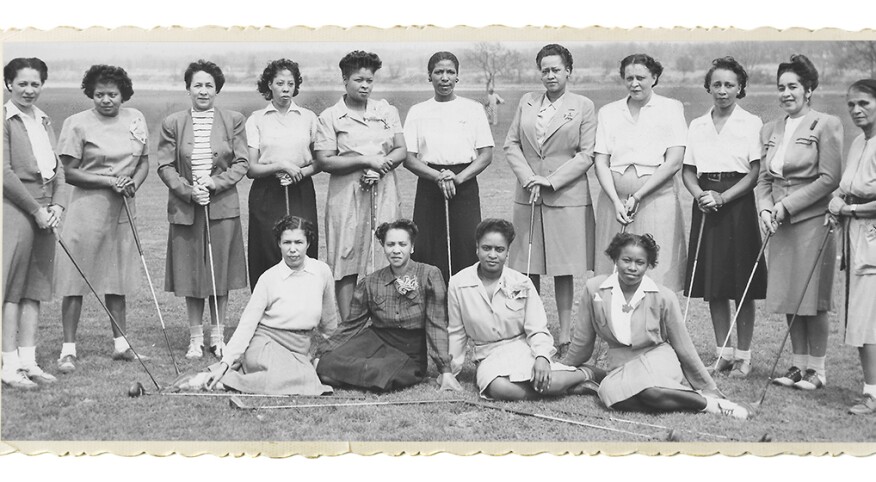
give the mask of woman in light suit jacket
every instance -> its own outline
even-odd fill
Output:
[[[785,375],[774,380],[775,384],[809,390],[820,388],[825,384],[825,359],[829,328],[827,312],[831,307],[836,244],[831,236],[809,285],[809,273],[817,257],[825,231],[823,216],[827,210],[832,192],[837,188],[841,173],[843,128],[839,118],[810,109],[811,96],[818,84],[818,72],[804,55],[793,55],[790,62],[780,64],[776,73],[780,104],[787,115],[764,126],[761,132],[763,151],[758,183],[755,189],[763,229],[773,234],[774,239],[770,242],[767,296],[767,308],[772,312],[785,314],[789,323],[796,311],[797,317],[790,334],[793,355],[792,364]],[[797,311],[797,305],[805,290],[805,298]]]
[[[201,324],[205,299],[214,296],[211,275],[215,275],[217,312],[210,298],[212,330],[209,348],[220,359],[224,345],[223,331],[228,290],[246,288],[246,268],[240,216],[239,198],[236,185],[248,171],[245,119],[240,113],[214,108],[213,104],[224,83],[224,77],[220,68],[211,62],[200,60],[189,65],[185,73],[185,84],[192,102],[192,109],[171,114],[163,121],[158,149],[158,174],[169,189],[167,210],[170,226],[167,251],[165,289],[185,298],[191,337],[186,358],[199,358],[203,355],[204,336]],[[212,261],[207,252],[208,234],[212,245]],[[205,221],[209,214],[209,227]]]
[[[514,200],[513,223],[521,233],[521,245],[511,252],[510,267],[529,275],[538,290],[540,286],[540,275],[554,276],[560,328],[558,348],[560,355],[564,354],[570,342],[571,311],[574,293],[573,276],[582,276],[594,267],[594,216],[586,173],[591,166],[596,128],[595,108],[590,99],[566,91],[566,84],[571,74],[573,62],[571,53],[561,45],[549,44],[540,50],[536,58],[546,92],[525,94],[519,104],[504,145],[507,160],[518,180]],[[525,244],[532,242],[531,262]]]

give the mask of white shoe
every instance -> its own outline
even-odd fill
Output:
[[[27,390],[33,390],[39,388],[38,384],[29,379],[24,370],[17,370],[12,373],[8,373],[4,370],[0,378],[3,384],[12,388]]]
[[[49,384],[57,381],[56,377],[44,371],[36,364],[30,366],[22,367],[22,369],[31,380],[36,382],[45,383]]]
[[[707,405],[707,411],[711,413],[721,414],[721,415],[743,420],[746,420],[753,415],[753,409],[743,403],[738,403],[723,399],[711,399],[715,402],[714,409],[709,409],[711,404]]]
[[[203,357],[203,347],[200,343],[190,342],[187,352],[185,356],[186,359],[199,359]]]

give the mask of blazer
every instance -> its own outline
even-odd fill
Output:
[[[210,195],[209,211],[210,219],[222,219],[238,217],[240,213],[240,204],[236,185],[248,171],[248,154],[245,130],[245,118],[238,112],[215,108],[214,117],[211,133],[211,145],[213,152],[213,164],[211,176],[216,188]],[[191,152],[194,144],[192,115],[190,109],[169,115],[162,123],[158,147],[158,175],[169,188],[167,209],[168,221],[172,224],[192,225],[194,221],[194,213],[198,205],[192,200],[193,186],[191,163]]]
[[[586,97],[569,92],[565,93],[561,107],[548,124],[544,143],[540,147],[536,140],[536,122],[539,109],[546,94],[533,92],[524,95],[521,99],[504,144],[505,157],[518,180],[514,201],[520,204],[529,204],[529,192],[522,188],[524,184],[535,175],[546,177],[554,189],[542,189],[540,201],[549,206],[582,206],[591,205],[591,196],[585,173],[592,166],[596,127],[596,116],[593,102]]]
[[[660,285],[657,292],[645,292],[645,296],[632,313],[631,320],[631,346],[619,342],[610,328],[612,297],[612,289],[601,286],[608,276],[604,275],[592,278],[586,282],[579,311],[581,319],[574,332],[571,346],[562,363],[572,366],[580,366],[590,358],[597,335],[608,343],[607,365],[610,370],[619,367],[643,353],[668,341],[674,350],[680,362],[683,373],[693,388],[697,390],[716,387],[715,382],[704,367],[685,327],[677,296],[667,288]]]
[[[65,180],[65,171],[55,154],[56,164],[54,177],[47,181],[43,179],[33,152],[24,122],[17,115],[6,119],[6,113],[4,108],[3,172],[3,197],[25,212],[32,215],[38,211],[41,206],[37,199],[49,199],[49,203],[65,207],[68,199],[69,187]],[[47,132],[52,148],[56,147],[56,137],[49,118],[45,116],[42,123]]]
[[[841,121],[834,116],[811,110],[801,122],[793,135],[793,144],[786,146],[782,178],[776,177],[769,169],[777,147],[782,142],[785,126],[785,117],[770,122],[761,129],[762,153],[758,180],[755,191],[759,211],[771,210],[780,200],[789,213],[792,224],[825,214],[833,191],[838,187],[842,170],[842,153],[843,129]]]

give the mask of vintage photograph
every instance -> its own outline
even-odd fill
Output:
[[[504,29],[477,36],[461,29],[375,35],[301,31],[239,34],[232,40],[112,33],[61,40],[38,35],[4,39],[2,414],[1,442],[25,453],[38,447],[84,447],[91,442],[144,442],[133,451],[241,451],[252,446],[277,454],[433,450],[471,452],[605,451],[620,446],[648,452],[727,453],[820,450],[871,454],[876,440],[876,152],[876,36],[761,32],[743,39],[728,32],[668,38],[642,31],[620,35]]]

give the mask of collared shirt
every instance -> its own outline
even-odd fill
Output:
[[[647,292],[654,293],[659,292],[659,289],[654,281],[645,274],[639,286],[628,303],[627,303],[616,272],[606,278],[600,286],[600,289],[612,289],[612,301],[610,327],[613,333],[619,342],[625,345],[631,345],[632,341],[631,328],[631,320],[633,311],[645,297]]]
[[[338,320],[333,278],[330,268],[324,262],[306,257],[303,267],[294,271],[282,260],[262,274],[257,282],[252,295],[243,312],[237,327],[225,349],[222,361],[226,362],[229,366],[243,354],[248,346],[257,327],[261,324],[275,329],[295,331],[318,329],[324,336],[330,334],[337,328]]]
[[[211,143],[211,134],[215,110],[212,108],[206,111],[196,111],[193,108],[191,112],[193,124],[193,145],[191,157],[192,173],[193,179],[205,177],[209,177],[212,171],[213,159],[213,153]]]
[[[761,159],[760,131],[763,125],[761,119],[736,105],[719,133],[712,118],[713,107],[704,115],[693,120],[689,127],[683,164],[696,167],[698,174],[705,173],[736,172],[745,174],[751,170],[751,162]]]
[[[839,187],[842,192],[867,199],[876,198],[876,138],[865,139],[864,134],[860,134],[852,143],[847,156],[845,170],[842,176]]]
[[[805,116],[800,116],[796,118],[786,117],[784,134],[781,143],[776,147],[776,151],[770,163],[769,169],[776,177],[783,177],[784,158],[787,150],[787,146],[789,146],[795,133]]]
[[[477,156],[477,149],[494,146],[491,130],[484,110],[481,104],[469,99],[458,97],[452,101],[438,102],[433,98],[410,107],[404,126],[405,139],[408,152],[415,153],[420,160],[426,163],[436,165],[450,165],[471,163]]]
[[[464,363],[467,343],[470,339],[475,345],[474,356],[477,361],[483,360],[497,347],[510,340],[525,339],[534,357],[542,356],[548,359],[555,353],[553,339],[547,328],[547,319],[543,304],[534,286],[527,276],[508,267],[504,268],[491,299],[477,273],[479,263],[462,270],[451,278],[448,288],[448,307],[450,346],[453,372],[458,373]]]
[[[343,96],[336,104],[328,108],[320,114],[314,150],[336,151],[338,156],[351,155],[386,155],[394,149],[394,136],[403,132],[397,109],[384,100],[368,100],[364,113],[347,108]]]
[[[406,273],[400,277],[396,277],[388,266],[372,273],[359,282],[354,292],[349,315],[329,341],[331,350],[339,347],[362,330],[369,320],[374,328],[399,328],[411,330],[425,330],[426,338],[430,354],[440,372],[451,365],[448,350],[446,289],[440,270],[432,265],[410,261]],[[416,280],[416,287],[404,294],[400,293],[396,279]]]
[[[664,163],[664,156],[668,148],[686,145],[687,128],[682,103],[653,93],[651,99],[641,109],[637,120],[633,119],[625,98],[603,106],[598,113],[595,147],[595,152],[610,155],[610,169],[621,174],[632,164],[635,168],[638,176],[653,174],[659,166]]]
[[[50,180],[55,174],[55,169],[57,165],[57,160],[45,127],[48,117],[44,112],[35,106],[32,106],[34,117],[25,114],[10,100],[5,104],[6,110],[6,115],[5,120],[9,120],[13,117],[18,116],[24,124],[39,171],[44,180]]]
[[[246,123],[246,130],[248,147],[260,150],[259,158],[250,162],[267,163],[272,163],[283,160],[290,160],[300,168],[311,164],[313,160],[311,148],[316,139],[317,125],[317,117],[312,111],[298,106],[293,101],[285,114],[280,112],[271,101],[265,108],[252,112]]]
[[[555,115],[561,108],[565,93],[553,102],[550,101],[547,95],[544,95],[543,100],[538,112],[535,125],[536,131],[536,140],[540,147],[545,141],[548,126]]]

